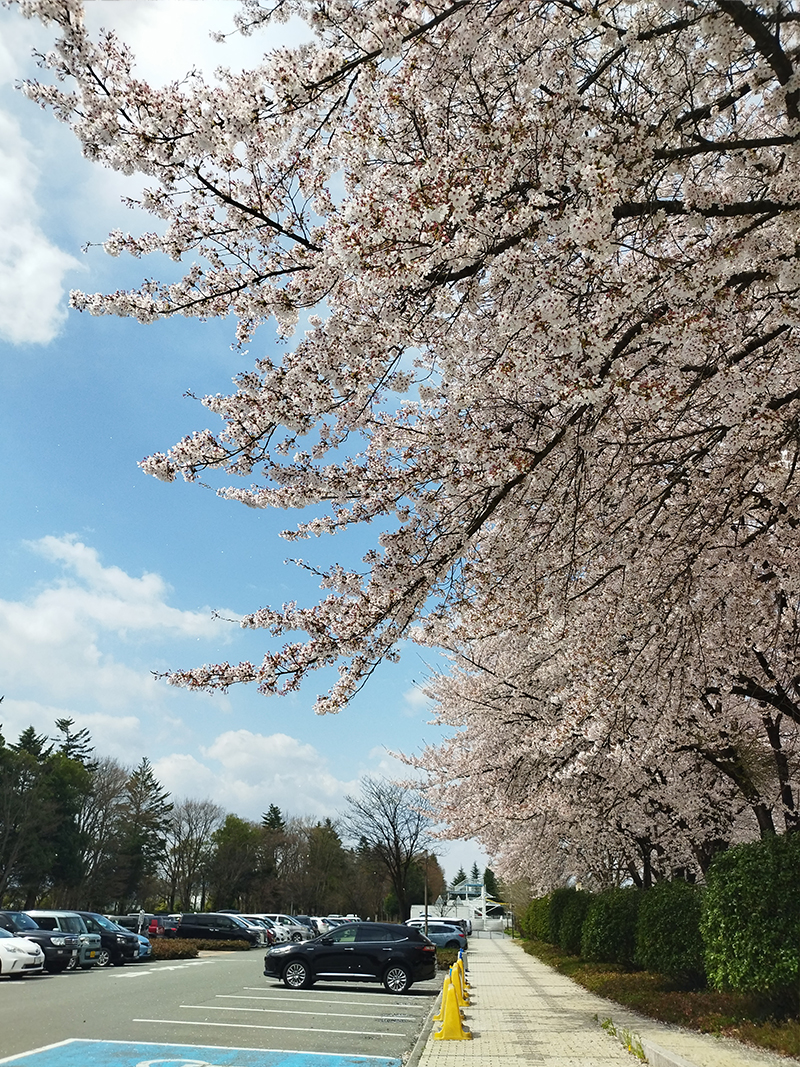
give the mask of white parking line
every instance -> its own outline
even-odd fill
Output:
[[[160,963],[155,967],[151,967],[146,971],[133,971],[115,972],[115,977],[120,978],[134,978],[139,977],[145,974],[155,974],[184,969],[190,967],[195,967],[213,963],[215,960],[207,959],[201,960],[187,960],[177,964],[167,965]]]
[[[355,1004],[362,1003],[365,997],[371,996],[386,1001],[390,994],[384,991],[365,990],[347,1003]],[[313,998],[315,1003],[332,1003],[335,1001],[320,1001],[318,991],[309,989],[305,994],[298,997],[285,996],[284,999],[306,999]],[[259,992],[263,995],[279,998],[283,986],[279,987],[278,992],[272,993],[264,987],[241,987],[248,992]],[[349,991],[338,992],[334,990],[324,989],[326,995],[334,998],[353,997],[353,993]],[[404,1003],[408,1003],[408,996],[396,995]]]
[[[328,1000],[314,996],[313,1000],[307,997],[256,996],[224,994],[217,994],[216,999],[243,999],[271,1003],[278,1003],[289,1002],[319,1005],[329,1004],[344,1005],[361,1006],[364,1002],[357,1000],[350,1001]],[[400,1006],[397,1002],[393,1002],[383,996],[382,1001],[391,1007]],[[408,1007],[408,999],[404,998],[400,1003],[403,1007]],[[421,1005],[425,1012],[428,1006],[426,1002]]]
[[[303,1011],[288,1009],[222,1006],[214,1005],[197,1005],[181,1004],[181,1009],[218,1010],[280,1014],[315,1015],[320,1013],[315,1011]],[[414,1016],[402,1016],[394,1015],[388,1016],[386,1012],[379,1015],[373,1015],[325,1012],[326,1017],[358,1018],[367,1019],[375,1019],[387,1021],[413,1021]]]
[[[131,1020],[135,1023],[153,1023],[162,1025],[204,1026],[211,1027],[236,1028],[266,1030],[275,1030],[312,1033],[324,1033],[346,1035],[386,1037],[406,1037],[406,1033],[393,1033],[382,1031],[378,1032],[334,1029],[289,1027],[273,1026],[261,1024],[227,1023],[200,1021],[143,1018]]]

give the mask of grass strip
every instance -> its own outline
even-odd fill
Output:
[[[762,995],[684,988],[677,982],[657,973],[629,968],[619,964],[599,963],[568,955],[555,946],[541,941],[520,941],[523,949],[590,991],[650,1018],[702,1032],[728,1036],[751,1045],[800,1060],[800,1019],[786,1016],[775,1002]]]

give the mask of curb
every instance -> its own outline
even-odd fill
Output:
[[[416,1067],[420,1060],[426,1046],[430,1034],[433,1029],[434,1022],[433,1017],[437,1010],[442,998],[441,990],[430,1007],[428,1014],[422,1025],[420,1032],[407,1058],[403,1060],[403,1067]],[[678,1065],[678,1067],[683,1067],[683,1065]]]
[[[648,1063],[653,1067],[696,1067],[696,1065],[677,1053],[664,1049],[660,1046],[646,1039],[640,1039],[640,1043]]]

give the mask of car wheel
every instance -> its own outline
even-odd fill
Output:
[[[445,947],[452,949],[460,949],[460,943],[455,940],[451,940],[446,943]]]
[[[398,964],[391,964],[384,974],[383,983],[387,991],[391,993],[401,994],[407,992],[412,983],[409,974],[405,968]]]
[[[61,963],[53,963],[47,962],[45,965],[45,970],[50,974],[56,975],[64,973],[67,969],[69,965],[68,963],[63,964]]]
[[[109,949],[101,948],[98,952],[96,958],[96,965],[99,967],[106,967],[110,965],[111,961],[111,955]]]
[[[302,961],[296,960],[289,963],[284,970],[283,975],[284,984],[289,988],[294,989],[299,989],[308,987],[311,983],[311,978],[308,966]]]
[[[120,956],[113,960],[112,961],[113,965],[116,966],[121,967],[125,965],[126,961],[125,957]]]
[[[291,941],[298,943],[302,941],[302,934],[298,933],[291,934]]]
[[[24,978],[24,974],[19,972],[9,973],[9,978],[12,980],[21,980]]]
[[[78,956],[72,956],[67,963],[64,969],[68,971],[73,971],[77,969],[78,965]]]

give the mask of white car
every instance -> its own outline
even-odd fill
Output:
[[[312,921],[315,925],[319,936],[326,934],[334,928],[334,924],[330,922],[327,918],[318,916],[311,916]]]
[[[296,942],[308,940],[314,936],[308,927],[295,921],[291,916],[279,913],[265,913],[267,918],[272,921],[277,930],[281,930],[285,931],[287,935],[287,940]]]
[[[275,943],[289,941],[290,939],[288,927],[276,923],[273,914],[259,913],[252,912],[247,915],[250,920],[258,919],[268,924],[275,938]]]
[[[45,957],[42,948],[34,942],[24,937],[18,937],[4,929],[0,928],[0,975],[7,975],[14,979],[19,979],[28,974],[43,974]]]

